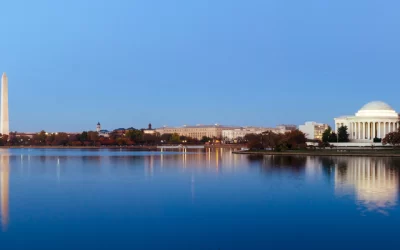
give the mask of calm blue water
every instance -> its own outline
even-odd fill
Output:
[[[256,157],[233,155],[228,149],[205,150],[184,154],[180,152],[145,152],[94,150],[51,150],[13,149],[0,151],[1,171],[1,215],[0,249],[195,249],[398,249],[400,245],[399,228],[400,224],[399,189],[399,175],[400,159],[378,158],[312,157]]]

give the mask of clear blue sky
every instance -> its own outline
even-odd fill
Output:
[[[332,123],[335,116],[353,114],[364,104],[375,99],[387,102],[400,112],[400,14],[400,1],[344,0],[329,1],[325,0],[290,1],[280,0],[168,0],[71,0],[65,1],[43,0],[13,0],[1,2],[0,71],[6,71],[9,77],[9,88],[11,129],[19,131],[77,131],[93,129],[99,120],[106,129],[132,126],[140,128],[152,122],[154,126],[217,123],[223,124],[273,126],[282,123],[300,124],[308,120]]]

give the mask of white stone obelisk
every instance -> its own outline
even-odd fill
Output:
[[[8,100],[8,79],[6,73],[3,73],[2,77],[1,88],[1,129],[1,134],[5,135],[9,135],[9,119]]]

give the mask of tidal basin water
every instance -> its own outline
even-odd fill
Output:
[[[357,157],[285,157],[233,155],[229,149],[202,150],[191,152],[138,152],[119,150],[17,149],[1,149],[0,154],[1,180],[1,214],[0,249],[208,249],[400,249],[399,229],[400,225],[399,189],[400,159]]]

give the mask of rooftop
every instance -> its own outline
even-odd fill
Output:
[[[159,129],[165,129],[163,128],[168,129],[172,129],[177,128],[175,129],[182,128],[240,128],[240,126],[226,126],[217,124],[213,125],[202,125],[198,124],[200,125],[191,126],[185,125],[181,127],[171,127],[165,126]]]
[[[375,110],[385,110],[394,111],[394,110],[391,106],[384,102],[380,101],[372,101],[363,106],[360,110],[366,111],[366,110],[370,111]]]

